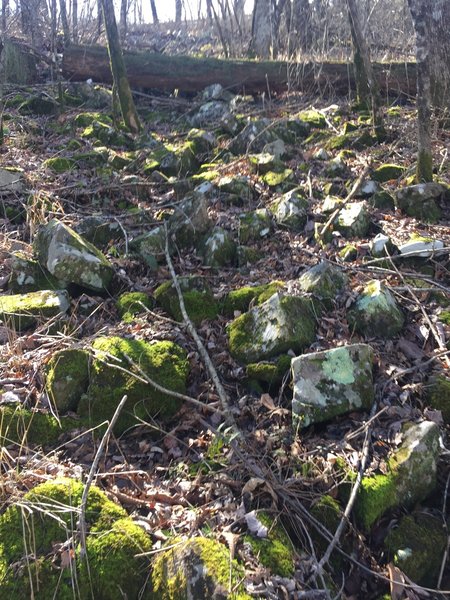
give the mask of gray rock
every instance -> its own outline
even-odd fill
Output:
[[[434,255],[437,250],[444,248],[444,243],[440,240],[436,240],[431,238],[420,236],[414,236],[399,247],[399,250],[402,255],[408,255],[408,257],[417,257],[428,258]]]
[[[103,217],[95,216],[91,216],[83,219],[77,223],[74,229],[79,235],[99,249],[105,248],[111,241],[116,242],[124,239],[125,235],[124,231],[118,221],[114,221]]]
[[[64,290],[55,291],[49,290],[43,290],[25,294],[9,295],[0,296],[0,320],[6,325],[20,331],[25,329],[33,325],[40,319],[48,319],[68,310],[70,303],[68,293]]]
[[[219,121],[231,112],[227,103],[217,100],[211,100],[202,105],[196,114],[191,117],[190,121],[193,127],[199,127],[207,125],[215,121]]]
[[[238,204],[247,202],[253,198],[253,191],[250,179],[245,176],[224,176],[216,183],[222,200],[227,200],[233,204]]]
[[[372,256],[377,257],[382,257],[387,256],[387,252],[390,256],[396,249],[390,238],[385,233],[379,233],[371,240],[369,245]]]
[[[0,168],[0,196],[5,195],[14,194],[23,192],[24,188],[24,180],[23,173],[20,171],[11,170],[2,168]]]
[[[397,207],[408,215],[414,217],[428,221],[433,222],[437,221],[440,217],[441,212],[438,205],[438,201],[444,196],[446,189],[444,185],[432,182],[403,187],[397,190],[395,194],[395,202]]]
[[[246,244],[251,241],[257,241],[268,236],[272,228],[272,223],[269,211],[263,208],[245,214],[240,216],[239,221],[239,239],[242,244]]]
[[[404,316],[399,308],[395,299],[391,292],[378,280],[372,280],[366,286],[353,307],[349,310],[347,315],[350,326],[354,328],[359,334],[372,337],[390,338],[398,334],[402,328],[404,323]]]
[[[211,222],[208,213],[208,202],[206,196],[196,192],[192,192],[181,201],[177,206],[173,214],[168,220],[168,228],[171,237],[175,236],[177,243],[183,247],[190,247],[208,231],[211,227]]]
[[[276,223],[280,226],[285,227],[296,232],[301,232],[306,224],[309,204],[307,200],[297,188],[288,192],[279,198],[274,200],[270,205],[269,208],[272,213]]]
[[[53,275],[59,279],[87,288],[96,292],[104,292],[110,286],[114,273],[113,267],[100,251],[65,224],[57,220],[53,220],[49,223],[41,227],[36,234],[33,246],[38,261]]]
[[[295,352],[300,352],[315,340],[316,323],[311,301],[307,298],[274,293],[267,301],[236,318],[228,327],[229,345],[232,356],[245,363],[257,362],[291,350]]]
[[[236,256],[237,246],[229,232],[219,227],[215,227],[210,233],[206,235],[202,242],[200,249],[203,258],[203,262],[206,266],[215,267],[220,267],[233,264]]]
[[[24,255],[18,253],[12,256],[11,261],[11,272],[8,287],[13,293],[24,293],[42,290],[59,290],[67,287],[67,283],[56,278],[52,275],[36,261],[29,259]]]
[[[249,153],[258,153],[262,151],[265,145],[278,139],[280,136],[276,135],[271,128],[271,121],[268,119],[258,119],[260,120],[250,121],[238,135],[234,139],[230,145],[230,151],[236,155],[240,155]]]
[[[364,237],[367,235],[370,225],[370,216],[366,208],[366,204],[363,202],[350,202],[339,213],[334,228],[347,238],[360,237]]]
[[[331,300],[336,298],[347,285],[348,279],[342,269],[327,262],[322,262],[308,270],[300,276],[298,283],[303,292],[310,293],[322,300]]]
[[[283,140],[279,139],[275,139],[274,141],[266,144],[263,148],[263,153],[271,154],[277,159],[281,159],[286,157],[286,146]]]
[[[371,347],[365,344],[354,344],[320,352],[305,354],[292,359],[291,365],[294,393],[292,403],[293,422],[295,426],[306,427],[312,424],[330,420],[337,416],[356,410],[369,410],[373,402],[374,394],[372,375],[373,351]]]
[[[46,389],[53,406],[59,414],[69,411],[76,411],[80,399],[83,393],[87,390],[89,382],[89,352],[85,350],[72,348],[56,352],[52,357],[46,367]]]

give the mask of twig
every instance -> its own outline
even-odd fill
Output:
[[[165,257],[179,301],[180,309],[182,315],[188,331],[196,343],[200,354],[207,368],[219,396],[223,411],[225,415],[226,422],[237,432],[239,432],[233,416],[229,400],[220,380],[216,370],[190,318],[187,313],[182,292],[173,266],[169,251],[169,238],[167,224],[165,224]]]
[[[117,407],[113,415],[105,433],[103,436],[92,463],[83,492],[80,508],[79,526],[80,538],[80,544],[81,546],[80,553],[81,558],[86,556],[86,513],[89,491],[93,481],[100,459],[102,453],[109,437],[122,409],[127,400],[127,396],[124,395]]]
[[[339,213],[346,205],[349,201],[353,199],[362,184],[364,179],[369,171],[370,167],[370,162],[366,164],[366,165],[363,171],[357,179],[354,184],[351,190],[342,203],[340,203],[339,207],[335,209],[322,229],[318,234],[318,239],[323,240],[326,233],[333,223]]]

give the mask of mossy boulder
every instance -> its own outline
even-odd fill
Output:
[[[229,549],[221,543],[214,540],[202,537],[195,537],[183,542],[176,540],[171,541],[172,548],[158,554],[153,563],[151,579],[152,589],[151,600],[181,600],[185,598],[192,598],[198,600],[222,599],[227,600],[251,600],[251,596],[246,593],[243,584],[244,570],[235,559],[230,559]]]
[[[11,261],[11,272],[8,287],[13,293],[25,293],[43,290],[60,290],[66,287],[67,283],[60,280],[55,277],[50,273],[36,261],[28,258],[24,254],[17,253],[12,256]]]
[[[400,178],[405,172],[406,168],[395,164],[386,163],[381,165],[374,170],[372,177],[376,182],[383,183],[392,180],[396,180]]]
[[[440,451],[440,435],[438,426],[429,420],[416,424],[407,423],[403,428],[403,442],[388,461],[388,468],[387,473],[363,478],[355,505],[355,516],[358,522],[365,530],[369,530],[378,519],[389,510],[399,506],[409,508],[428,497],[435,490],[436,483],[437,463]]]
[[[54,443],[63,432],[71,430],[77,426],[77,421],[70,419],[60,419],[59,423],[53,415],[47,413],[29,410],[20,406],[2,406],[0,409],[0,443],[3,445],[13,444],[22,445],[35,444],[43,446]]]
[[[379,191],[372,195],[369,201],[371,205],[375,208],[382,210],[394,210],[395,204],[394,198],[389,192],[385,191]]]
[[[203,279],[194,276],[192,277],[183,277],[178,279],[186,309],[188,315],[194,324],[199,325],[204,319],[212,319],[216,317],[218,313],[218,306],[209,287]],[[172,280],[170,280],[160,285],[154,292],[154,297],[157,303],[173,318],[178,321],[183,321],[183,317],[180,308],[178,295]]]
[[[251,363],[246,366],[246,375],[250,381],[256,381],[260,383],[265,384],[270,388],[278,386],[290,369],[291,357],[287,355],[282,355],[276,359],[269,361],[263,361],[256,363]]]
[[[233,139],[229,147],[230,151],[236,155],[240,155],[250,153],[257,153],[262,152],[265,145],[280,137],[274,132],[269,119],[258,119],[249,122]]]
[[[112,125],[97,120],[93,120],[90,125],[85,128],[81,134],[82,138],[93,140],[98,140],[103,145],[109,147],[111,146],[128,147],[132,146],[132,139],[125,134],[116,130]]]
[[[429,587],[435,588],[439,574],[443,556],[447,545],[447,531],[441,519],[425,512],[416,512],[402,518],[397,527],[391,529],[385,539],[385,546],[390,558],[398,568],[417,584]]]
[[[339,258],[344,262],[350,262],[355,261],[358,255],[358,251],[357,247],[353,244],[352,243],[348,243],[340,249],[338,253]]]
[[[54,157],[48,159],[44,161],[43,166],[47,168],[56,173],[61,174],[71,170],[76,167],[76,161],[74,158],[66,157]]]
[[[82,112],[74,116],[73,122],[76,127],[80,127],[85,128],[91,125],[95,122],[102,123],[106,125],[112,126],[113,122],[111,117],[103,113],[97,112]]]
[[[291,117],[279,120],[276,120],[271,123],[270,133],[288,144],[295,144],[307,138],[310,132],[310,126],[305,121],[295,117]]]
[[[253,308],[240,316],[230,323],[228,330],[229,346],[232,356],[243,363],[257,362],[290,351],[299,352],[312,343],[315,338],[316,324],[311,302],[308,298],[287,295],[277,292],[262,304]]]
[[[79,548],[69,545],[65,550],[65,546],[75,533],[84,486],[76,480],[60,479],[41,484],[25,494],[18,505],[10,506],[0,518],[0,568],[1,574],[0,591],[2,596],[15,600],[23,600],[32,597],[38,600],[53,598],[68,600],[76,596],[86,598],[92,596],[100,600],[120,600],[123,596],[123,590],[127,590],[127,598],[137,599],[141,591],[146,589],[148,559],[135,558],[135,554],[150,551],[151,543],[146,533],[128,517],[123,509],[110,501],[104,493],[94,485],[89,490],[86,514],[87,537],[86,542],[87,557],[81,557]]]
[[[428,183],[422,183],[408,186],[398,189],[395,194],[395,206],[409,216],[417,218],[429,222],[437,222],[442,214],[438,203],[444,196],[446,191],[446,187],[438,183],[430,182]]]
[[[57,278],[89,289],[95,292],[105,292],[111,284],[114,273],[113,267],[102,253],[94,246],[78,234],[74,230],[58,220],[54,219],[46,225],[40,227],[35,237],[33,245],[36,256],[40,264],[44,266],[49,272]]]
[[[266,172],[261,178],[264,183],[270,188],[280,191],[280,192],[287,191],[295,187],[295,178],[293,170],[289,168],[285,168],[279,170]]]
[[[332,300],[335,300],[344,290],[348,283],[348,278],[342,269],[324,261],[309,269],[300,276],[298,283],[303,292],[311,294],[316,298],[324,302],[326,306],[330,306]]]
[[[342,510],[338,501],[329,495],[322,495],[318,501],[311,507],[310,512],[330,534],[334,534],[338,527],[342,518]],[[311,528],[310,533],[317,556],[322,556],[326,551],[329,544],[329,540],[321,535],[315,528]],[[330,563],[334,575],[341,577],[344,566],[344,560],[341,554],[335,551],[331,554]],[[352,546],[348,538],[345,537],[340,539],[340,544],[343,550],[349,554],[352,550]]]
[[[89,354],[86,350],[72,348],[56,352],[52,357],[46,367],[46,388],[52,405],[60,415],[70,411],[76,411],[80,399],[83,393],[87,390],[89,383]]]
[[[304,110],[298,113],[297,117],[312,128],[323,129],[327,127],[326,119],[324,115],[318,111],[313,109],[307,109],[309,110]]]
[[[89,421],[92,427],[110,419],[123,396],[127,395],[128,399],[120,415],[115,428],[116,433],[121,433],[141,420],[147,420],[152,417],[171,418],[181,405],[180,400],[136,378],[135,373],[142,379],[142,372],[162,387],[174,392],[185,393],[189,365],[186,352],[178,345],[169,341],[159,341],[151,344],[141,340],[113,337],[100,337],[92,343],[93,358],[90,373],[90,384],[86,394],[82,397],[78,407],[78,414]],[[126,370],[121,372],[115,365]]]
[[[272,228],[272,223],[269,211],[267,209],[262,208],[247,213],[239,217],[239,238],[242,245],[252,241],[258,241],[268,236]]]
[[[257,154],[251,155],[250,154],[249,159],[250,164],[255,172],[260,175],[264,174],[270,171],[278,171],[282,170],[284,166],[283,163],[272,154],[265,152]]]
[[[294,393],[292,403],[293,422],[296,427],[306,427],[312,424],[328,421],[339,415],[354,411],[370,410],[374,399],[374,393],[372,373],[372,366],[374,358],[372,348],[365,344],[353,344],[324,351],[305,354],[292,359],[291,366]]]
[[[253,198],[253,189],[249,178],[245,176],[224,176],[217,181],[217,186],[219,193],[219,198],[231,204],[241,204],[247,202]]]
[[[167,226],[170,236],[175,238],[177,245],[183,247],[192,247],[211,227],[211,222],[208,213],[208,202],[205,195],[194,191],[185,197],[177,206],[173,214],[169,217]]]
[[[24,294],[6,295],[0,297],[0,320],[6,325],[20,331],[32,326],[41,319],[47,320],[61,313],[65,313],[69,309],[70,303],[69,296],[65,290],[43,290]]]
[[[198,162],[203,164],[217,144],[216,136],[211,132],[200,129],[194,129],[189,130],[187,137],[188,141],[192,142],[191,148]]]
[[[378,141],[376,137],[374,136],[367,130],[362,131],[356,130],[357,131],[352,131],[329,138],[325,145],[326,149],[331,150],[340,150],[345,149],[362,150],[368,147],[374,146]]]
[[[138,254],[150,268],[155,269],[157,268],[159,262],[164,261],[164,255],[166,234],[163,226],[158,226],[143,234],[138,236],[131,241],[130,248],[138,252]]]
[[[18,112],[21,114],[26,115],[32,114],[37,115],[55,115],[58,111],[59,107],[56,101],[52,99],[39,96],[34,96],[24,101],[18,108]]]
[[[125,236],[124,231],[118,221],[99,216],[90,216],[84,218],[77,223],[74,229],[78,234],[97,248],[101,250],[107,247],[112,242],[118,242],[123,240]]]
[[[450,424],[450,378],[443,375],[439,375],[432,378],[428,383],[426,389],[426,396],[429,403],[433,409],[441,411],[443,419],[446,424]]]
[[[24,191],[25,183],[23,172],[20,170],[8,168],[0,168],[0,194],[2,197],[6,195],[13,194],[19,194]]]
[[[372,280],[367,285],[347,314],[348,321],[351,327],[360,334],[370,337],[378,336],[384,338],[389,338],[393,337],[399,333],[403,327],[405,319],[392,293],[378,280]]]
[[[361,238],[367,236],[370,226],[370,216],[365,202],[350,202],[340,211],[334,224],[334,228],[347,238]]]
[[[260,537],[253,535],[246,535],[243,540],[250,545],[253,555],[258,559],[259,563],[270,570],[272,574],[288,578],[292,577],[294,573],[294,566],[295,551],[293,545],[281,524],[278,522],[277,518],[265,512],[258,512],[256,518],[267,531],[266,537]]]
[[[442,240],[435,239],[431,237],[427,237],[416,234],[412,234],[409,240],[399,246],[400,255],[403,255],[407,258],[432,258],[435,252],[444,248],[444,244]]]
[[[288,192],[271,202],[269,209],[273,216],[278,226],[286,228],[295,232],[301,232],[306,224],[309,204],[301,191],[297,188]]]
[[[230,232],[220,227],[216,227],[204,237],[199,247],[203,259],[203,263],[207,266],[216,268],[219,267],[232,265],[235,261],[237,248],[236,244]]]
[[[116,305],[119,315],[124,322],[132,322],[136,316],[146,311],[145,308],[151,309],[154,305],[154,300],[147,294],[143,292],[127,292],[119,296]]]
[[[229,292],[223,301],[222,308],[223,312],[228,316],[233,316],[235,312],[246,312],[249,308],[250,304],[253,302],[257,305],[261,304],[270,298],[275,293],[284,289],[285,285],[282,281],[274,281],[269,283],[255,286],[245,286]]]

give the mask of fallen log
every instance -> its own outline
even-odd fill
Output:
[[[345,94],[354,87],[353,68],[351,64],[334,62],[316,63],[299,63],[276,61],[235,60],[181,56],[172,56],[151,52],[125,52],[124,57],[130,85],[135,88],[170,90],[176,89],[187,92],[197,92],[214,83],[219,83],[230,90],[248,93],[295,90],[328,95],[333,93]],[[91,78],[94,82],[112,83],[108,54],[105,48],[98,46],[70,46],[64,52],[62,68],[64,77],[74,81],[83,81]],[[374,69],[379,81],[380,88],[384,94],[414,96],[416,92],[416,67],[414,63],[401,63],[383,64],[374,64]]]

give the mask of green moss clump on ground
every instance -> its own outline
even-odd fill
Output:
[[[381,183],[383,183],[392,180],[397,180],[402,176],[405,171],[405,167],[399,166],[400,165],[386,163],[386,164],[381,165],[374,171],[372,175],[372,179]]]
[[[43,166],[59,174],[64,173],[73,169],[76,167],[76,160],[71,158],[63,157],[53,157],[55,158],[50,158],[43,162]]]
[[[374,146],[377,142],[376,137],[372,136],[368,130],[362,132],[358,131],[354,131],[333,137],[328,140],[325,145],[326,149],[331,150],[338,150],[350,148],[356,150],[361,150],[368,147]]]
[[[248,378],[264,383],[269,384],[269,387],[279,385],[290,368],[291,364],[291,357],[287,355],[282,355],[277,360],[272,362],[266,361],[248,364],[246,368],[246,373]]]
[[[396,482],[394,473],[391,473],[387,475],[379,474],[372,477],[364,477],[359,490],[357,501],[355,505],[355,516],[357,521],[367,532],[378,518],[389,509],[397,505],[398,501]]]
[[[311,509],[311,513],[327,530],[333,536],[339,525],[342,515],[341,507],[337,500],[328,495],[324,495],[320,499]],[[325,552],[329,544],[329,540],[321,535],[313,528],[310,535],[319,559]],[[335,551],[331,556],[330,564],[335,574],[340,576],[344,566],[344,561],[342,555]],[[341,542],[341,547],[347,552],[351,552],[351,545],[345,537]]]
[[[59,413],[64,413],[68,411],[76,411],[81,396],[87,389],[89,382],[89,352],[79,349],[67,349],[56,353],[51,359],[47,366],[47,370],[46,387],[50,398]]]
[[[89,492],[86,514],[88,574],[86,561],[79,556],[79,547],[69,547],[58,554],[59,546],[71,539],[76,531],[84,485],[80,482],[67,478],[43,483],[24,495],[20,503],[10,506],[0,518],[0,596],[14,600],[28,600],[31,596],[37,600],[87,598],[92,595],[98,600],[121,600],[125,589],[134,593],[129,598],[137,598],[140,590],[146,583],[145,562],[133,558],[135,554],[150,550],[151,542],[144,532],[128,518],[125,511],[108,499],[104,493],[93,485]],[[61,564],[63,560],[70,563],[65,566]]]
[[[430,404],[433,409],[441,411],[445,424],[450,424],[450,378],[443,376],[438,376],[432,379],[427,390],[427,397]]]
[[[111,418],[122,397],[126,394],[129,398],[118,419],[115,429],[115,433],[121,433],[141,420],[145,421],[152,417],[171,418],[180,407],[181,400],[155,389],[151,385],[137,379],[132,375],[135,373],[142,378],[141,370],[151,379],[166,389],[180,393],[186,393],[186,381],[189,370],[189,364],[185,350],[175,343],[168,341],[149,343],[139,340],[116,337],[105,337],[96,339],[92,346],[94,353],[91,369],[91,379],[87,393],[79,403],[78,414],[88,419],[91,426],[95,426]],[[127,355],[139,369],[129,363],[126,357]],[[121,371],[111,365],[116,365],[130,372]]]
[[[245,286],[236,290],[229,292],[223,301],[222,306],[223,313],[228,316],[233,316],[235,311],[243,312],[247,311],[252,301],[255,300],[258,305],[262,303],[272,296],[276,292],[282,290],[284,287],[284,283],[280,281],[274,281],[267,284],[252,286]]]
[[[403,517],[398,527],[390,531],[385,540],[385,546],[394,562],[404,573],[418,584],[430,587],[435,587],[447,541],[447,535],[442,520],[425,513],[417,513]]]
[[[116,305],[119,314],[123,322],[130,322],[134,320],[135,316],[144,312],[145,312],[145,308],[151,309],[153,307],[154,303],[152,299],[149,295],[142,292],[128,292],[121,295],[118,299]]]
[[[244,570],[235,559],[230,560],[229,549],[222,544],[212,539],[197,537],[181,542],[177,539],[171,540],[172,548],[158,554],[153,564],[151,581],[152,585],[152,600],[185,600],[190,597],[199,600],[209,600],[213,597],[222,597],[228,600],[251,600],[250,596],[245,592],[243,584]],[[225,591],[231,588],[231,593]]]
[[[245,541],[250,544],[253,553],[264,567],[270,568],[273,573],[282,577],[292,577],[294,570],[294,549],[288,536],[282,527],[268,513],[258,513],[257,518],[268,530],[267,538],[260,538],[248,535],[245,536]]]
[[[33,444],[46,445],[55,442],[64,431],[69,431],[77,426],[77,421],[70,419],[63,419],[59,421],[50,414],[40,412],[36,412],[20,407],[4,406],[0,408],[0,445],[7,445],[12,443],[19,444]]]
[[[186,310],[188,315],[196,326],[206,319],[214,319],[218,313],[218,306],[210,290],[200,278],[194,277],[189,278],[180,278],[179,282],[182,292]],[[154,295],[155,299],[170,316],[178,321],[183,321],[177,293],[172,281],[167,281],[161,285],[155,290]]]

